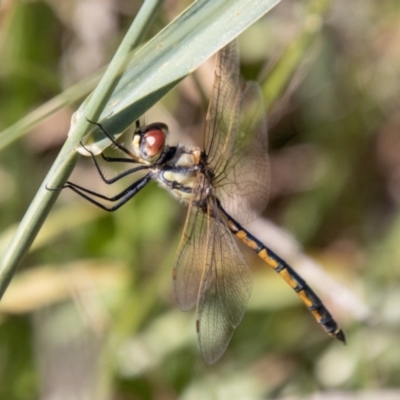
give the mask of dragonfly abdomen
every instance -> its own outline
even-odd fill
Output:
[[[292,288],[297,294],[317,321],[328,334],[345,343],[345,335],[322,302],[321,300],[308,285],[305,280],[298,275],[289,265],[261,242],[247,231],[238,223],[234,220],[223,210],[225,216],[227,220],[227,224],[232,233],[249,247],[254,250],[263,261],[277,272]]]

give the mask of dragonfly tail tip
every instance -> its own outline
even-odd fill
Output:
[[[340,328],[335,334],[336,338],[341,341],[345,346],[346,344],[346,338],[344,333]]]

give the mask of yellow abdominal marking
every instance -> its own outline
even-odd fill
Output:
[[[278,272],[281,277],[294,289],[298,286],[297,281],[292,278],[288,270],[285,268]],[[266,249],[262,249],[258,254],[266,263],[276,270],[279,265],[277,262],[269,257]],[[304,289],[296,293],[304,303],[308,307],[312,307],[313,303],[308,297],[306,292]],[[319,321],[321,318],[320,314],[317,310],[313,310],[312,313],[317,320]]]
[[[320,312],[317,310],[312,310],[311,312],[315,319],[320,323],[320,322],[322,318]],[[339,331],[341,329],[337,329],[335,332],[335,333]],[[332,332],[327,332],[330,334],[332,334]],[[325,328],[323,324],[322,326]]]
[[[278,262],[270,257],[269,256],[267,251],[264,247],[258,254],[258,256],[262,259],[271,267],[276,270],[277,269],[279,265]]]
[[[294,289],[298,286],[298,283],[293,279],[292,278],[287,269],[282,269],[284,270],[279,271],[279,273],[286,282]]]
[[[257,243],[250,239],[245,231],[241,230],[240,230],[234,234],[241,240],[249,247],[254,250],[257,250],[258,246]]]
[[[308,308],[312,306],[313,304],[313,302],[308,298],[307,294],[304,290],[300,290],[302,291],[297,292],[298,295],[304,303]],[[317,310],[312,311],[313,315],[316,312],[315,317],[316,315],[320,316],[319,312],[317,312]]]

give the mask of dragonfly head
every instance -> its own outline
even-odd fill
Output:
[[[165,142],[168,131],[168,126],[163,123],[154,123],[138,128],[134,133],[132,142],[133,152],[140,162],[151,165],[157,161],[161,156],[165,147]]]

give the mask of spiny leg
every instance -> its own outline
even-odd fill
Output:
[[[116,141],[103,127],[100,123],[95,122],[88,119],[87,120],[88,122],[99,127],[100,129],[104,134],[112,143],[115,146],[120,150],[126,154],[132,159],[135,159],[135,157],[131,152],[131,151],[121,144]],[[136,123],[136,129],[138,129],[138,120]]]
[[[87,148],[85,146],[82,142],[80,142],[81,146],[89,153],[101,178],[106,184],[110,184],[114,183],[122,178],[138,171],[143,170],[149,169],[149,166],[145,165],[141,165],[127,170],[121,173],[110,179],[107,179],[104,175],[93,153]],[[116,161],[123,162],[133,162],[138,163],[131,159],[107,157],[101,154],[104,160],[108,162]]]
[[[102,153],[101,152],[101,157],[107,162],[118,162],[129,163],[133,163],[137,164],[138,162],[137,160],[129,158],[118,157],[114,157],[106,156]]]
[[[63,187],[54,189],[48,188],[46,189],[53,191],[61,190],[65,188],[68,188],[72,190],[80,196],[93,204],[106,211],[112,212],[117,210],[134,196],[144,187],[150,182],[151,178],[151,174],[148,174],[131,185],[120,193],[112,197],[108,197],[99,193],[90,190],[80,186],[71,182],[67,182]],[[106,200],[112,202],[116,202],[112,207],[108,207],[89,196],[89,195]]]

